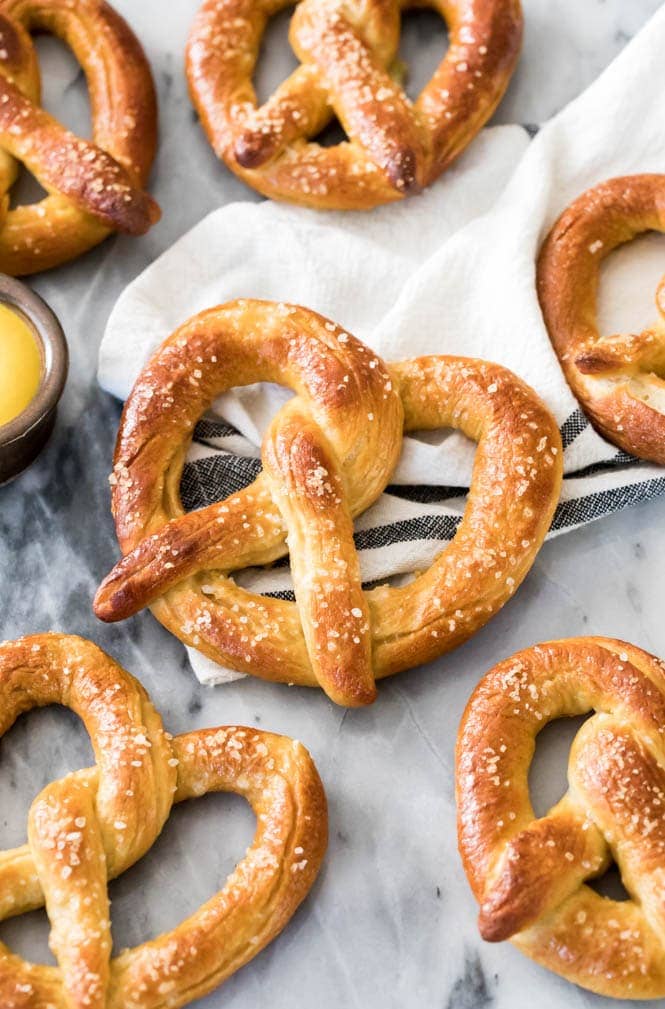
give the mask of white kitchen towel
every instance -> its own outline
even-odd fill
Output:
[[[201,309],[238,297],[256,297],[301,303],[335,319],[389,360],[429,353],[456,353],[498,361],[515,371],[538,391],[558,418],[564,443],[565,484],[551,533],[563,532],[665,491],[665,472],[618,451],[593,431],[568,388],[544,327],[534,288],[535,259],[542,238],[563,208],[587,187],[617,174],[665,170],[665,135],[660,118],[665,99],[662,53],[665,43],[665,6],[591,87],[539,131],[533,140],[520,125],[485,129],[455,165],[422,196],[367,213],[320,213],[270,202],[232,204],[211,213],[129,285],[111,314],[100,350],[99,381],[110,392],[124,399],[151,352],[176,326]],[[453,535],[462,515],[474,449],[459,433],[406,437],[402,457],[387,493],[356,522],[356,541],[365,582],[406,575],[427,565]],[[225,394],[198,426],[182,479],[183,501],[187,507],[201,507],[248,483],[260,469],[260,435],[286,391],[262,384]],[[640,328],[655,316],[654,295],[664,264],[662,236],[648,236],[615,253],[604,266],[600,297],[601,328],[606,332]],[[253,590],[293,598],[287,565],[239,574],[236,581]],[[193,667],[202,682],[220,682],[235,675],[190,651]]]

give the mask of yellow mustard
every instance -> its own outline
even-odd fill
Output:
[[[30,327],[19,314],[0,302],[0,425],[5,424],[19,415],[35,397],[40,384],[43,367],[41,352],[35,335]]]

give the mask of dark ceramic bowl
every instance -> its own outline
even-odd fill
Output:
[[[68,368],[68,351],[64,333],[56,316],[45,302],[24,283],[0,273],[0,301],[18,313],[30,327],[36,337],[41,352],[43,368],[41,382],[35,397],[18,416],[0,427],[0,484],[11,480],[31,464],[44,446],[54,426],[57,408],[66,380]]]

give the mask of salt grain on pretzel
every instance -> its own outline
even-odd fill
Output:
[[[585,192],[558,219],[542,248],[538,265],[538,292],[545,322],[569,384],[588,415],[601,434],[628,453],[665,465],[665,291],[662,281],[657,294],[658,321],[638,334],[601,336],[597,328],[596,303],[601,261],[620,245],[649,230],[665,232],[665,175],[652,174],[614,178]]]
[[[171,738],[139,683],[92,643],[76,637],[47,633],[0,645],[0,734],[6,733],[20,713],[43,705],[62,704],[77,712],[89,733],[97,764],[48,785],[35,799],[29,813],[27,845],[0,853],[0,918],[5,919],[45,905],[51,924],[50,944],[59,967],[30,964],[0,943],[0,1005],[5,1009],[177,1009],[206,994],[250,960],[281,931],[309,890],[317,874],[326,847],[327,821],[325,794],[310,756],[299,742],[255,729],[232,726],[201,730]],[[107,883],[130,867],[154,844],[174,803],[215,791],[234,791],[250,801],[258,821],[253,843],[217,894],[172,930],[112,958]]]
[[[120,620],[149,605],[156,617],[181,639],[223,665],[270,680],[322,687],[337,703],[359,706],[375,699],[375,680],[429,660],[465,641],[512,596],[528,571],[548,529],[561,487],[562,453],[557,424],[533,391],[506,369],[483,361],[454,357],[426,357],[387,366],[372,351],[329,320],[298,306],[242,299],[201,313],[184,324],[160,347],[140,375],[125,406],[117,442],[113,475],[113,510],[123,558],[98,589],[94,611],[104,620]],[[428,568],[407,585],[362,590],[351,519],[380,497],[400,455],[403,431],[456,427],[479,443],[465,516],[454,539]],[[209,507],[183,515],[179,492],[182,468],[196,422],[219,394],[234,386],[263,381],[277,382],[297,393],[275,416],[265,435],[262,452],[263,471],[250,486]],[[237,586],[229,575],[243,567],[269,564],[289,552],[297,603],[255,595]]]
[[[457,746],[458,840],[464,866],[480,906],[479,930],[487,941],[511,940],[520,950],[563,977],[599,994],[626,999],[665,998],[665,672],[662,662],[635,646],[612,639],[588,637],[549,642],[529,648],[496,665],[481,681],[471,697],[461,723]],[[596,713],[583,724],[572,745],[568,769],[569,790],[544,817],[536,818],[529,798],[528,775],[537,733],[552,719],[585,715],[591,710]],[[631,899],[618,902],[599,895],[586,882],[603,874],[614,858]]]
[[[142,48],[124,20],[102,0],[0,0],[0,271],[13,275],[25,275],[65,263],[98,244],[113,230],[140,236],[159,218],[159,208],[144,190],[156,147],[156,103],[151,73]],[[93,141],[78,138],[41,107],[39,66],[30,31],[47,30],[68,44],[84,70],[89,87],[93,125]],[[19,163],[23,163],[49,194],[40,202],[9,209],[9,191],[17,176]]]
[[[324,209],[365,209],[399,199],[431,183],[470,142],[495,109],[513,72],[521,43],[522,19],[519,0],[427,0],[448,23],[449,48],[437,71],[413,104],[389,72],[398,50],[401,10],[420,4],[395,0],[298,0],[291,24],[289,40],[301,64],[260,108],[251,79],[268,19],[290,4],[284,0],[205,0],[193,24],[187,48],[187,73],[191,95],[213,149],[235,173],[264,195]],[[350,140],[329,148],[310,142],[336,113]]]

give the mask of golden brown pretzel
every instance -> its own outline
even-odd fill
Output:
[[[326,847],[327,821],[325,794],[310,756],[299,742],[255,729],[231,726],[197,731],[173,738],[167,733],[141,685],[91,642],[70,636],[47,633],[0,645],[0,735],[7,731],[21,712],[49,704],[67,705],[81,717],[93,743],[96,765],[48,785],[35,799],[29,813],[28,844],[0,854],[0,918],[5,919],[45,905],[52,927],[50,942],[59,968],[30,964],[0,944],[0,1006],[8,1009],[175,1009],[209,992],[260,951],[283,928],[313,884]],[[173,930],[112,959],[107,881],[121,874],[153,845],[174,803],[211,791],[234,791],[248,799],[258,817],[254,841],[219,893]]]
[[[660,998],[665,996],[665,913],[663,909],[663,874],[665,870],[665,674],[662,662],[635,646],[617,640],[589,637],[543,643],[515,654],[489,671],[472,694],[460,727],[457,748],[458,840],[465,869],[481,907],[479,923],[482,936],[492,942],[509,938],[519,949],[558,974],[600,994],[623,998]],[[591,710],[597,713],[583,724],[572,745],[568,770],[569,790],[547,815],[536,819],[529,799],[528,772],[537,734],[551,719],[585,714]],[[602,897],[584,882],[603,873],[614,857],[631,899],[619,902]]]
[[[647,230],[665,231],[665,175],[651,174],[611,179],[583,193],[558,219],[541,250],[538,266],[538,291],[545,322],[568,381],[592,422],[605,437],[631,454],[665,465],[665,289],[662,282],[656,298],[660,319],[642,333],[601,338],[596,325],[596,303],[600,263],[613,249]]]
[[[143,189],[153,160],[156,143],[156,103],[151,73],[141,46],[123,19],[102,0],[0,0],[0,271],[15,275],[34,273],[68,261],[102,241],[112,230],[142,235],[159,217],[159,208]],[[55,34],[70,46],[86,74],[92,107],[93,141],[78,139],[40,106],[40,78],[37,58],[29,32],[41,29]],[[17,175],[19,162],[23,163],[49,193],[39,202],[9,210],[9,191]]]
[[[504,604],[525,577],[548,529],[560,489],[562,452],[557,424],[532,390],[504,368],[482,361],[452,357],[428,357],[386,366],[371,350],[328,320],[302,307],[240,299],[191,318],[163,343],[141,373],[125,406],[117,442],[113,477],[113,510],[123,558],[98,589],[94,611],[104,620],[122,619],[149,604],[155,616],[179,638],[220,663],[269,680],[321,687],[338,703],[355,706],[374,700],[376,679],[429,660],[466,640]],[[382,494],[400,454],[403,430],[430,429],[453,426],[479,442],[468,505],[456,538],[428,569],[405,586],[362,590],[351,520]],[[179,492],[181,472],[195,423],[222,390],[259,381],[279,382],[297,393],[274,417],[262,444],[263,473],[248,487],[223,502],[183,515]],[[298,604],[255,595],[235,586],[228,573],[250,565],[266,565],[287,553],[286,534]]]
[[[211,145],[231,170],[263,195],[324,209],[364,209],[396,200],[431,183],[467,145],[491,115],[504,92],[514,68],[521,44],[522,18],[519,0],[423,0],[447,21],[451,43],[442,63],[413,105],[389,71],[399,43],[401,10],[422,4],[421,0],[297,0],[289,40],[301,64],[262,107],[258,107],[252,77],[267,20],[293,0],[205,0],[194,21],[187,47],[187,73],[191,95]],[[327,148],[311,142],[336,113],[350,140]]]

